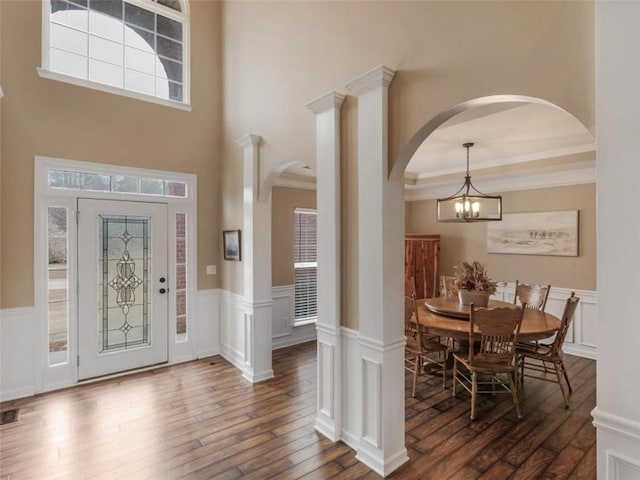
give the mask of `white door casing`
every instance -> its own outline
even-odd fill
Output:
[[[78,380],[85,379],[160,363],[168,361],[168,265],[167,204],[156,203],[78,198]]]

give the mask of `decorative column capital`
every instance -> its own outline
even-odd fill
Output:
[[[334,91],[332,91],[317,98],[306,104],[305,106],[315,114],[319,114],[325,111],[333,108],[339,110],[345,98],[345,96]]]
[[[375,88],[382,87],[388,87],[393,79],[396,71],[383,65],[381,65],[359,76],[347,83],[347,89],[359,96]]]
[[[258,135],[250,134],[248,134],[236,140],[237,144],[243,147],[252,146],[250,145],[257,146],[258,146],[261,141],[262,137]]]

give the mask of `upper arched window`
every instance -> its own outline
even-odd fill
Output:
[[[132,92],[134,97],[145,96],[188,104],[188,33],[189,27],[185,0],[44,0],[45,10],[43,41],[43,64],[42,75],[101,89],[128,94]]]

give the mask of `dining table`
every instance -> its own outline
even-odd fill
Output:
[[[461,304],[457,296],[439,297],[418,300],[419,322],[426,333],[436,335],[453,338],[460,341],[469,340],[469,322],[470,306]],[[542,340],[554,335],[560,327],[560,319],[552,314],[531,308],[526,307],[517,341],[531,341]],[[490,299],[487,308],[499,307],[520,308],[512,303]]]

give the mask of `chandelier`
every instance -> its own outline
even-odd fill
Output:
[[[498,221],[502,220],[502,197],[486,195],[476,189],[472,183],[469,168],[469,150],[475,143],[468,142],[462,145],[467,151],[467,163],[466,174],[463,186],[454,194],[449,197],[441,199],[437,199],[437,222],[464,222],[487,221]]]

